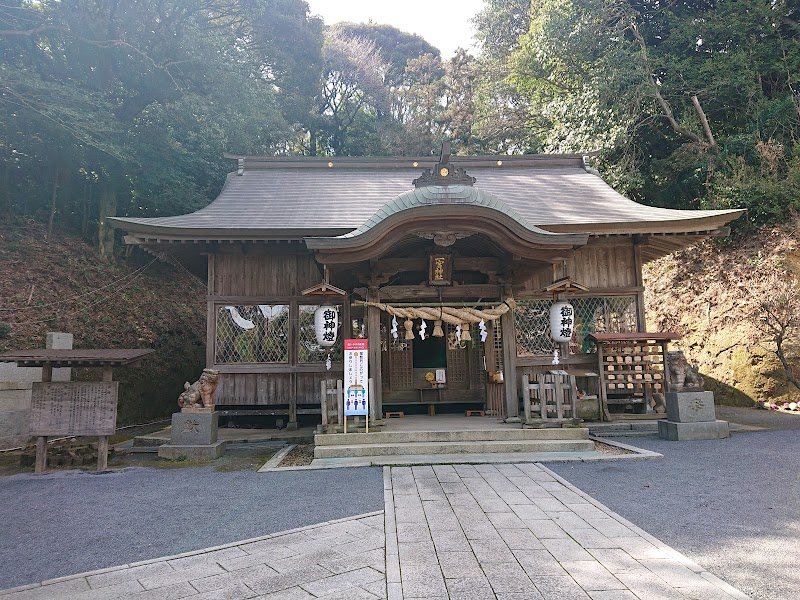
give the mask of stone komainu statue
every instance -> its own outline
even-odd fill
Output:
[[[696,368],[689,364],[682,350],[668,351],[667,361],[670,379],[670,391],[680,392],[681,391],[703,391],[704,387],[704,380],[699,374]]]
[[[219,371],[212,369],[204,369],[198,381],[192,384],[185,382],[183,391],[178,398],[178,403],[181,408],[214,408],[214,402],[213,395],[217,387],[219,376]]]

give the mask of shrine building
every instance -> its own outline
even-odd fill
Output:
[[[221,371],[215,402],[223,414],[271,415],[292,423],[320,421],[320,382],[343,377],[343,338],[366,338],[375,415],[398,411],[432,414],[476,409],[507,418],[520,416],[524,382],[555,369],[576,375],[578,394],[599,395],[606,406],[644,412],[668,383],[646,355],[667,337],[646,333],[642,264],[711,237],[728,235],[727,224],[744,213],[740,210],[676,210],[646,206],[627,199],[602,180],[585,155],[450,156],[447,143],[440,157],[396,158],[241,157],[216,200],[192,214],[154,218],[114,218],[114,226],[127,231],[126,242],[178,263],[207,278],[207,367]],[[314,313],[322,305],[333,306],[338,327],[328,348],[318,342]],[[551,327],[550,309],[557,300],[568,303],[567,325]]]

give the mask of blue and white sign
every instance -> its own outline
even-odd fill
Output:
[[[368,416],[369,412],[368,373],[368,341],[364,339],[346,339],[344,343],[344,416]]]

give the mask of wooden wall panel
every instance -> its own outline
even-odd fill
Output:
[[[321,282],[321,277],[319,269],[311,255],[278,255],[216,254],[214,258],[215,263],[213,289],[213,294],[219,296],[248,296],[262,298],[272,296],[297,296],[302,290]]]
[[[297,379],[297,404],[310,404],[317,408],[320,404],[320,382],[326,379],[331,379],[335,380],[343,378],[343,374],[332,370],[331,372],[321,373],[306,373],[298,374]]]
[[[637,285],[636,268],[633,245],[605,245],[601,244],[586,246],[577,250],[566,262],[566,274],[572,279],[591,288],[600,288],[604,289],[633,287]],[[542,289],[553,282],[553,269],[549,267],[543,269],[532,276],[524,283],[523,288],[524,292],[534,292]],[[559,265],[556,269],[557,277],[561,276],[562,270]]]

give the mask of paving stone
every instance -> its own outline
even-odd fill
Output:
[[[524,529],[500,529],[498,532],[510,550],[525,549],[544,549],[542,543],[535,537],[531,531],[526,528]]]
[[[219,589],[202,593],[196,596],[190,596],[191,600],[232,600],[249,599],[255,597],[255,593],[242,583],[238,583]]]
[[[371,593],[361,587],[355,587],[357,588],[352,588],[342,591],[317,597],[321,600],[375,600],[379,597]]]
[[[125,600],[177,600],[197,595],[196,590],[187,582],[183,582],[177,584],[154,589],[129,595]]]
[[[528,576],[567,576],[566,572],[557,560],[546,550],[514,550],[513,554]]]
[[[440,485],[434,479],[435,485],[420,485],[418,482],[418,492],[419,496],[422,501],[433,500],[445,500],[446,496]]]
[[[136,581],[125,581],[125,582],[73,594],[69,593],[70,600],[110,600],[127,596],[131,594],[144,591],[144,588]],[[53,596],[53,598],[59,597],[64,597],[59,592],[59,596]]]
[[[575,529],[573,530],[568,530],[569,535],[577,542],[586,549],[610,549],[617,548],[618,544],[614,542],[609,538],[594,529]]]
[[[628,590],[613,590],[609,591],[593,591],[587,592],[592,600],[639,600],[633,593]]]
[[[245,584],[258,594],[268,594],[288,589],[320,579],[331,576],[330,571],[319,566],[312,566],[311,568],[285,573],[281,573],[260,578],[249,578],[244,581]]]
[[[595,559],[576,542],[571,539],[542,539],[542,543],[547,550],[559,561],[570,561],[593,560]]]
[[[2,600],[28,600],[51,599],[68,597],[69,594],[75,594],[86,591],[90,589],[89,585],[85,578],[77,578],[52,584],[20,591],[4,596]]]
[[[608,537],[630,537],[638,535],[624,525],[615,520],[616,519],[605,517],[607,518],[586,518],[587,523],[604,535]]]
[[[515,464],[515,466],[523,472],[526,476],[535,481],[540,482],[557,483],[553,477],[553,476],[543,470],[534,464]]]
[[[452,482],[442,481],[441,484],[442,491],[447,495],[452,494],[461,494],[466,493],[469,491],[462,481]],[[454,476],[458,477],[457,475]]]
[[[669,552],[657,547],[648,541],[640,537],[621,537],[619,538],[609,538],[615,543],[635,559],[639,560],[644,559],[652,559],[669,558]]]
[[[550,520],[546,513],[536,506],[532,504],[528,504],[526,505],[511,505],[510,508],[516,516],[527,523],[528,521],[545,520]]]
[[[463,523],[462,526],[464,533],[469,540],[486,540],[503,541],[496,528],[489,523],[476,525],[471,525],[468,523]]]
[[[299,533],[291,534],[244,544],[236,547],[250,554],[258,554],[268,552],[278,548],[286,548],[291,545],[304,542],[310,539],[301,532]]]
[[[478,503],[472,495],[468,493],[462,494],[452,494],[447,496],[448,502],[454,507],[479,507]]]
[[[226,571],[233,571],[242,569],[260,564],[265,564],[287,558],[297,554],[295,550],[290,550],[284,546],[279,546],[261,553],[246,554],[244,557],[231,559],[220,560],[218,564],[223,567]],[[155,563],[159,565],[164,563]]]
[[[578,504],[571,507],[572,512],[573,512],[585,520],[592,519],[599,519],[608,518],[608,514],[591,504]]]
[[[501,464],[495,466],[499,472],[507,477],[524,475],[524,472],[516,466],[512,464]]]
[[[273,593],[261,596],[259,596],[259,600],[307,600],[314,599],[314,596],[313,596],[304,590],[298,587],[293,587],[288,589]]]
[[[441,531],[434,530],[432,533],[432,538],[437,552],[452,551],[472,551],[468,540],[463,532],[447,531]]]
[[[397,537],[399,542],[402,543],[426,541],[431,539],[431,534],[426,523],[397,523]]]
[[[593,556],[612,574],[623,573],[647,570],[642,564],[634,559],[625,551],[621,549],[588,549],[589,553]]]
[[[525,528],[525,525],[519,517],[512,513],[500,512],[502,513],[492,513],[488,515],[489,519],[494,527],[499,530],[504,529],[521,529]]]
[[[453,465],[454,469],[458,475],[462,478],[467,477],[478,477],[479,475],[477,471],[473,465]]]
[[[739,598],[740,596],[733,596],[720,588],[710,583],[706,582],[705,584],[701,584],[689,586],[678,586],[678,590],[688,598],[699,598],[703,600],[732,600],[732,598]]]
[[[446,579],[468,578],[477,576],[482,574],[481,568],[476,559],[474,554],[471,552],[441,552],[437,553],[438,560],[442,573]]]
[[[507,505],[528,505],[532,504],[532,500],[519,490],[504,490],[497,493]]]
[[[626,586],[613,575],[598,562],[594,560],[582,560],[580,561],[561,561],[561,565],[578,584],[582,588],[587,591],[592,591],[615,590],[626,589]]]
[[[570,508],[568,507],[559,500],[553,497],[549,492],[544,492],[547,493],[547,497],[536,497],[532,499],[532,503],[546,513],[554,513],[570,511]]]
[[[423,542],[398,543],[400,562],[401,566],[410,565],[428,565],[435,564],[436,560],[436,553],[432,541],[421,541]]]
[[[545,600],[590,600],[589,596],[577,584],[571,577],[565,576],[540,576],[542,577],[530,576],[536,588]]]
[[[549,489],[550,493],[564,504],[569,506],[580,505],[591,505],[585,498],[578,494],[569,490],[565,487],[562,486],[561,489],[555,488]]]
[[[159,562],[150,564],[113,571],[90,576],[86,578],[91,588],[98,588],[115,585],[124,582],[137,580],[141,577],[160,575],[175,572],[167,562]]]
[[[356,588],[361,584],[384,579],[383,573],[371,568],[364,568],[316,580],[312,582],[300,583],[300,587],[316,596],[322,596]]]
[[[453,465],[433,465],[433,469],[437,479],[441,482],[457,482],[461,480]]]
[[[216,563],[221,560],[240,558],[248,555],[247,552],[236,546],[231,547],[205,553],[169,560],[167,562],[176,572],[185,569],[195,570],[200,563]]]
[[[657,600],[686,600],[686,597],[680,592],[655,575],[644,572],[630,572],[626,573],[621,573],[616,575],[623,584],[638,597],[643,598]]]
[[[157,575],[150,575],[139,578],[139,581],[146,590],[164,587],[205,577],[225,573],[224,569],[215,563],[202,563],[193,568],[184,567],[180,572],[174,570],[170,573],[165,573]]]
[[[375,515],[358,520],[358,522],[367,526],[371,528],[377,529],[382,531],[384,527],[384,522],[385,516],[382,512],[381,514]]]
[[[264,577],[270,575],[274,575],[276,571],[264,565],[259,565],[228,573],[194,579],[190,581],[191,585],[199,592],[207,592],[221,589],[241,582],[246,578],[253,578]]]
[[[532,583],[525,571],[516,561],[508,563],[486,563],[482,564],[483,570],[495,593],[524,592],[533,588]]]
[[[365,536],[361,539],[348,544],[337,546],[334,550],[339,554],[346,556],[353,555],[385,547],[385,537],[381,535],[379,536]]]
[[[273,574],[293,571],[315,565],[326,559],[337,560],[345,559],[346,556],[333,549],[327,550],[315,550],[306,554],[298,554],[294,556],[272,560],[265,561],[264,565],[270,568]],[[265,575],[270,573],[264,573]]]
[[[530,589],[523,593],[500,593],[496,595],[496,600],[545,600],[540,594],[532,585]]]
[[[547,539],[566,539],[569,535],[553,521],[549,519],[542,519],[538,520],[525,520],[525,523],[529,530],[540,540]]]
[[[485,577],[474,577],[470,578],[463,578],[447,579],[446,582],[449,600],[495,600],[496,597],[488,581]]]
[[[678,587],[698,586],[703,587],[706,582],[700,575],[692,571],[685,566],[674,560],[670,559],[643,559],[639,561],[642,565],[673,586]]]
[[[370,567],[381,572],[385,572],[385,553],[382,547],[374,550],[337,559],[322,559],[317,563],[335,574],[338,574],[366,567]]]
[[[411,469],[415,480],[428,479],[436,479],[436,475],[431,466],[424,465],[420,466],[412,466]]]
[[[572,512],[554,512],[547,515],[560,527],[568,532],[572,529],[591,529],[591,526],[583,518]]]
[[[397,524],[413,523],[424,524],[428,522],[424,511],[421,505],[418,508],[414,507],[395,508],[395,518]]]
[[[447,597],[447,591],[444,578],[437,563],[436,565],[401,565],[402,588],[405,598]]]
[[[485,500],[478,499],[479,504],[485,513],[511,513],[512,511],[511,507],[498,497],[497,499]]]
[[[505,562],[511,562],[515,560],[514,554],[512,552],[501,539],[495,540],[489,540],[480,539],[476,540],[470,540],[470,544],[475,555],[481,565],[488,563]]]
[[[387,598],[387,588],[386,581],[378,580],[370,583],[362,583],[361,587],[374,595],[376,598],[385,599]]]

